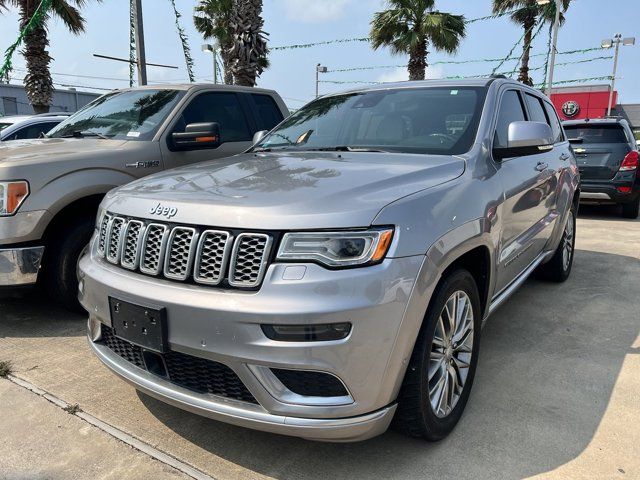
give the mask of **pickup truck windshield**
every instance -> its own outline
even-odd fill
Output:
[[[62,122],[47,135],[53,138],[75,137],[79,138],[92,137],[111,138],[131,140],[150,140],[184,93],[180,91],[164,89],[152,90],[138,90],[109,93],[95,100],[72,116]]]
[[[474,142],[486,92],[482,87],[429,87],[425,88],[405,88],[369,91],[325,97],[315,100],[288,118],[275,130],[253,148],[258,151],[275,149],[312,150],[390,151],[396,152],[449,155],[466,153]]]

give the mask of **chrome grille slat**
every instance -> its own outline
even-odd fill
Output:
[[[228,232],[216,230],[206,230],[201,235],[196,254],[196,260],[194,268],[194,280],[198,283],[209,285],[216,285],[220,284],[223,278],[232,246],[232,237]]]
[[[164,277],[170,280],[195,283],[210,286],[222,286],[237,288],[256,288],[262,283],[272,248],[273,236],[263,233],[242,232],[235,237],[230,231],[161,223],[143,219],[129,218],[106,212],[100,220],[97,244],[97,253],[111,263],[126,269],[148,275]]]
[[[127,223],[122,235],[123,239],[122,244],[122,249],[120,263],[124,268],[131,270],[137,270],[142,240],[144,232],[144,226],[143,222],[136,220],[132,220]]]
[[[106,259],[110,262],[116,264],[119,262],[120,256],[121,241],[122,235],[121,235],[126,223],[125,219],[121,217],[115,217],[111,219],[109,226],[106,245]]]
[[[105,254],[107,235],[109,225],[112,215],[105,213],[102,217],[100,222],[100,226],[98,242],[98,251],[101,255]]]
[[[270,236],[265,234],[251,233],[241,233],[236,239],[234,245],[229,275],[229,284],[238,287],[254,287],[261,283],[266,267],[271,247],[272,240]]]
[[[140,271],[147,274],[156,275],[160,273],[163,263],[169,229],[166,225],[156,223],[152,223],[147,226],[144,233],[142,251],[140,261]]]
[[[170,279],[184,281],[189,275],[194,255],[194,252],[198,237],[195,229],[188,227],[174,227],[170,234],[167,245],[167,252],[165,256],[164,272],[164,276]]]

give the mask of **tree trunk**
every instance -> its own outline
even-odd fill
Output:
[[[227,85],[234,85],[234,80],[232,72],[232,58],[230,52],[233,46],[233,42],[229,42],[226,44],[221,46],[220,51],[223,64],[224,74],[224,83]]]
[[[46,29],[42,24],[34,29],[31,33],[25,36],[24,42],[25,46],[22,53],[26,61],[27,71],[24,81],[26,94],[36,114],[41,113],[48,113],[52,102],[53,88],[52,80],[49,69],[49,65],[51,61],[47,48],[49,44]],[[23,1],[20,8],[20,28],[24,29],[31,18],[38,5],[38,2],[28,1]]]
[[[426,59],[427,53],[427,46],[426,41],[422,40],[415,48],[410,51],[410,56],[408,64],[409,80],[425,80],[425,73],[427,65]]]
[[[529,74],[529,65],[532,39],[533,35],[533,29],[535,25],[536,16],[531,16],[523,25],[525,31],[523,49],[523,54],[519,73],[518,80],[526,85],[533,86],[533,81]]]
[[[268,52],[265,35],[262,30],[264,22],[261,16],[262,8],[262,0],[238,0],[230,22],[233,40],[233,46],[230,51],[231,63],[231,72],[237,85],[248,86],[252,87],[256,85],[256,78],[262,73]]]

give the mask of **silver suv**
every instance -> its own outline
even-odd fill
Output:
[[[88,332],[91,348],[110,369],[140,390],[183,409],[237,425],[318,440],[359,441],[384,432],[391,422],[410,435],[438,441],[454,428],[468,399],[478,359],[482,323],[534,271],[556,282],[567,279],[572,266],[579,178],[575,160],[551,103],[540,92],[510,80],[491,78],[469,81],[400,83],[327,96],[313,101],[280,124],[243,155],[157,174],[110,192],[101,205],[90,253],[80,261],[80,300],[89,313]]]

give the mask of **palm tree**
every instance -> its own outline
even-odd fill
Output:
[[[443,51],[450,54],[456,52],[461,41],[465,36],[465,25],[464,16],[445,13],[434,10],[436,0],[388,0],[388,9],[384,11],[375,13],[371,25],[370,39],[373,48],[377,49],[383,46],[389,46],[394,54],[409,54],[408,70],[410,80],[421,80],[425,78],[425,71],[427,64],[428,47],[432,47],[437,51]]]
[[[24,48],[22,52],[27,64],[27,74],[24,80],[26,93],[36,113],[47,113],[52,102],[53,84],[49,69],[49,65],[52,59],[47,50],[49,43],[47,28],[47,22],[53,17],[60,19],[70,32],[76,35],[84,32],[85,20],[79,11],[87,4],[89,0],[52,0],[50,7],[44,14],[42,23],[34,28],[24,39]],[[38,0],[0,0],[0,9],[14,7],[19,10],[20,20],[20,30],[24,29],[40,4]]]
[[[532,44],[532,39],[534,27],[539,20],[549,23],[555,22],[555,1],[552,0],[548,5],[539,5],[536,0],[493,0],[493,12],[497,14],[515,10],[511,15],[512,21],[522,26],[524,31],[523,44],[523,52],[520,65],[520,71],[518,76],[518,80],[528,85],[533,85],[533,81],[529,74],[529,67],[530,55]],[[562,6],[565,13],[568,8],[571,0],[562,0]],[[560,22],[564,23],[564,16],[561,11]]]
[[[267,34],[262,30],[264,22],[261,16],[263,0],[236,0],[229,25],[231,29],[233,44],[229,51],[231,62],[230,69],[237,85],[250,86],[256,86],[256,80],[268,65],[268,50],[266,38]]]
[[[231,62],[230,51],[233,45],[233,39],[229,24],[232,14],[234,6],[234,0],[200,0],[199,4],[195,7],[194,22],[196,30],[202,34],[205,40],[214,39],[220,47],[220,52],[222,59],[224,74],[224,84],[233,84],[233,77],[231,71]]]

